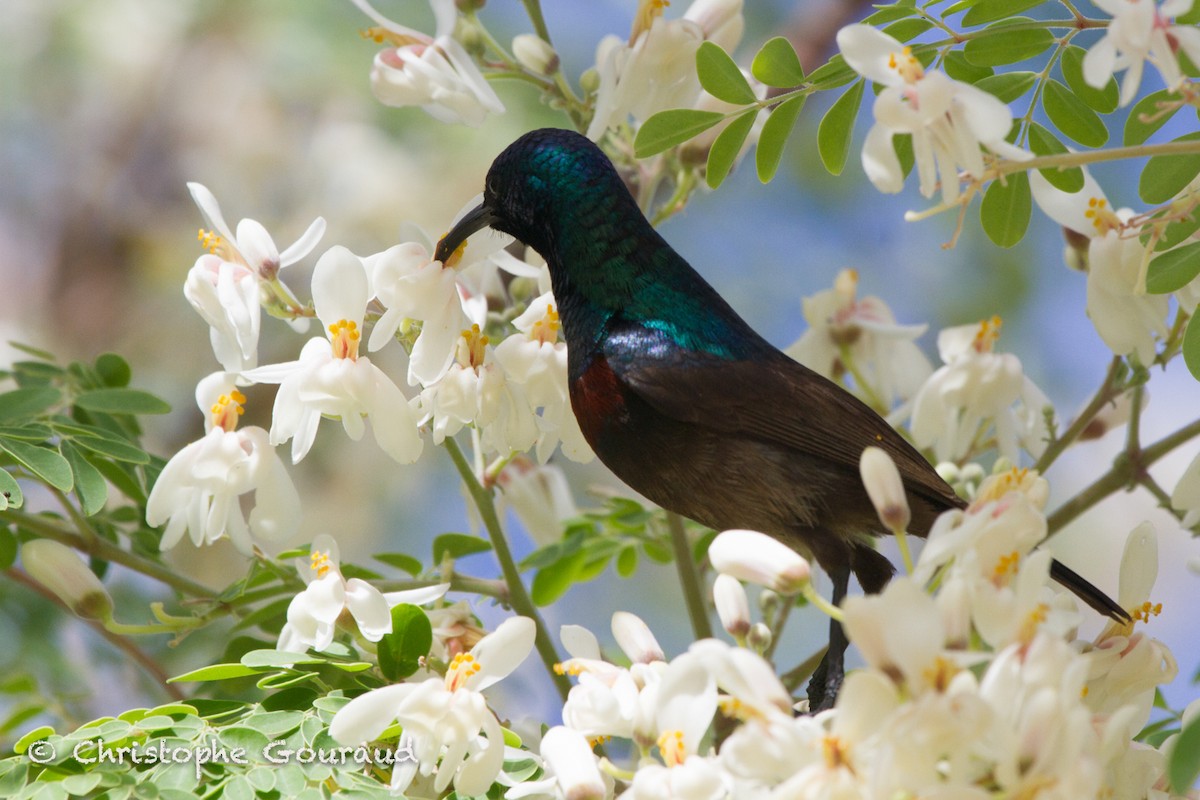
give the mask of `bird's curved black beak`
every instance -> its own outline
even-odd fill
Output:
[[[445,234],[437,244],[434,255],[434,259],[444,263],[470,235],[496,222],[498,217],[485,200],[476,207],[465,214],[449,232]]]

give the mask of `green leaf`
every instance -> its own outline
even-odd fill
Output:
[[[1169,251],[1153,258],[1149,264],[1146,279],[1146,291],[1151,294],[1164,294],[1176,291],[1191,282],[1200,272],[1200,241]]]
[[[373,556],[374,559],[383,563],[401,570],[413,576],[419,575],[423,568],[421,561],[414,557],[401,553],[381,553]]]
[[[0,425],[0,438],[9,438],[42,443],[53,437],[53,431],[47,426],[37,423],[27,423],[19,426],[12,426]]]
[[[150,460],[150,455],[138,447],[125,441],[109,435],[103,436],[95,436],[86,435],[73,437],[71,441],[78,446],[95,453],[121,461],[136,464],[147,464]]]
[[[104,384],[109,387],[118,388],[127,386],[130,381],[132,373],[129,364],[120,356],[114,353],[104,353],[97,357],[94,366],[96,372]]]
[[[1193,719],[1183,728],[1170,753],[1166,770],[1173,794],[1183,795],[1192,789],[1200,772],[1200,719]]]
[[[60,402],[62,395],[58,390],[51,387],[41,386],[28,388],[20,388],[6,392],[0,394],[0,422],[9,422],[32,418],[48,408]]]
[[[1155,246],[1155,251],[1164,251],[1172,249],[1192,238],[1193,234],[1200,228],[1200,216],[1194,211],[1183,218],[1167,222]],[[1143,242],[1147,242],[1149,237],[1143,234]]]
[[[1192,317],[1185,332],[1182,344],[1182,351],[1185,363],[1195,379],[1200,380],[1200,325],[1197,321],[1200,315]]]
[[[623,578],[628,578],[633,575],[636,570],[638,559],[638,553],[637,548],[631,545],[626,547],[621,550],[616,560],[616,570],[618,575]]]
[[[861,21],[865,24],[875,26],[886,24],[906,17],[913,16],[916,12],[916,6],[892,5],[880,8]]]
[[[1014,71],[986,77],[976,83],[977,88],[990,93],[1006,104],[1012,102],[1026,93],[1033,87],[1037,79],[1037,74],[1029,71]]]
[[[78,407],[92,411],[104,413],[137,415],[144,414],[165,414],[171,410],[171,406],[157,396],[141,390],[122,388],[108,388],[85,392],[76,397],[74,404]]]
[[[17,440],[0,439],[0,448],[6,451],[30,471],[50,485],[62,492],[69,492],[73,485],[71,469],[65,458],[56,451],[49,448],[28,444]]]
[[[531,584],[531,596],[534,603],[539,606],[546,606],[558,600],[573,584],[587,559],[587,554],[585,550],[580,549],[537,572]]]
[[[107,499],[108,487],[100,472],[90,463],[69,442],[63,441],[60,446],[62,453],[69,465],[74,477],[74,490],[84,516],[92,516],[103,508]]]
[[[863,97],[865,81],[858,81],[840,97],[833,104],[821,121],[818,128],[818,149],[823,164],[832,175],[840,175],[844,168],[851,144],[854,122]]]
[[[326,663],[326,658],[299,652],[284,651],[272,649],[256,649],[245,653],[239,660],[242,665],[259,671],[266,669],[290,668],[296,665],[315,664],[321,664]]]
[[[858,74],[846,64],[842,55],[838,53],[831,57],[829,61],[808,75],[808,81],[814,85],[817,89],[826,90],[847,84],[858,78]]]
[[[1101,118],[1069,89],[1058,81],[1051,80],[1046,82],[1043,90],[1042,105],[1051,122],[1064,134],[1079,143],[1089,147],[1101,147],[1108,139],[1108,130]]]
[[[718,45],[710,41],[706,41],[701,44],[696,53],[697,74],[702,87],[719,100],[736,105],[744,105],[757,102],[757,98],[740,69],[730,56]]]
[[[1119,103],[1119,90],[1116,80],[1111,77],[1103,89],[1096,89],[1084,79],[1082,63],[1086,52],[1082,47],[1069,46],[1062,53],[1060,62],[1063,75],[1067,85],[1081,101],[1093,109],[1101,113],[1107,114],[1116,110]]]
[[[1139,194],[1144,201],[1150,204],[1165,203],[1183,190],[1200,171],[1200,152],[1191,154],[1159,156],[1151,157],[1145,166],[1139,180]],[[1195,132],[1173,139],[1172,142],[1200,141],[1200,132]]]
[[[20,508],[23,504],[23,495],[17,482],[10,473],[3,469],[0,469],[0,511],[10,508]]]
[[[706,169],[706,182],[709,187],[715,189],[723,182],[728,175],[752,128],[757,114],[757,109],[753,109],[736,117],[724,128],[714,141],[709,150]]]
[[[983,35],[968,41],[963,48],[965,59],[976,66],[997,66],[1018,62],[1039,55],[1054,44],[1055,38],[1049,30],[1042,28],[1007,30],[1013,24],[1032,22],[1028,17],[1015,17],[995,24],[986,29]]]
[[[1003,247],[1012,247],[1022,239],[1031,218],[1032,202],[1027,173],[1015,173],[1006,177],[1006,185],[997,180],[988,186],[981,204],[980,217],[982,225],[989,238],[997,245]]]
[[[932,28],[934,24],[925,18],[910,18],[895,22],[883,28],[882,32],[901,42],[907,42]]]
[[[33,346],[12,340],[8,340],[8,345],[19,351],[39,359],[52,362],[56,360],[53,353]]]
[[[795,126],[796,120],[805,102],[806,97],[802,95],[790,99],[778,105],[770,112],[760,134],[756,150],[756,163],[758,179],[765,184],[773,178],[780,164],[787,138]]]
[[[384,636],[376,646],[380,668],[386,678],[393,681],[399,680],[415,673],[419,666],[420,659],[428,654],[432,645],[432,629],[428,616],[417,606],[403,603],[391,608],[392,632]]]
[[[227,663],[207,666],[168,679],[168,683],[197,682],[219,681],[261,674],[260,670],[237,663]]]
[[[1076,167],[1063,170],[1051,167],[1038,170],[1040,174],[1053,186],[1062,191],[1073,193],[1079,192],[1084,186],[1084,176],[1081,168]],[[1029,129],[1029,140],[1030,148],[1034,154],[1040,156],[1067,153],[1068,149],[1047,129],[1036,123],[1031,123]]]
[[[962,22],[963,26],[972,26],[979,25],[1005,18],[1043,4],[1047,0],[981,0],[971,7],[963,17]]]
[[[985,78],[993,76],[994,72],[993,68],[976,66],[967,61],[960,50],[952,50],[943,57],[943,68],[949,77],[972,84],[976,84]]]
[[[634,145],[636,158],[644,158],[655,155],[684,142],[712,127],[726,117],[720,112],[691,109],[674,109],[654,114],[644,122],[637,132]]]
[[[433,544],[433,563],[436,565],[441,563],[444,557],[448,556],[454,560],[464,556],[491,550],[492,546],[488,540],[466,534],[454,533],[446,533],[435,537]]]
[[[44,725],[29,731],[19,738],[13,746],[13,752],[17,754],[24,754],[30,745],[48,737],[55,733],[54,728],[48,725]]]
[[[785,37],[777,36],[767,41],[755,56],[751,66],[751,71],[755,78],[765,85],[780,88],[791,88],[803,83],[805,77],[802,66],[792,44]]]

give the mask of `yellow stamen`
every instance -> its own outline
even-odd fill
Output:
[[[905,46],[899,54],[893,52],[889,54],[888,67],[895,70],[906,83],[914,84],[924,76],[924,68],[920,62],[913,54],[911,46]]]
[[[1000,316],[996,315],[991,318],[981,321],[972,346],[978,352],[982,353],[991,352],[995,342],[999,337],[1002,325],[1002,320]]]
[[[1117,230],[1122,227],[1122,223],[1113,210],[1109,208],[1106,199],[1093,197],[1088,200],[1088,208],[1085,212],[1085,217],[1091,220],[1099,235],[1103,235],[1112,230]]]
[[[848,747],[838,736],[828,735],[822,738],[822,751],[827,768],[832,769],[843,767],[853,772],[848,756]]]
[[[468,243],[465,239],[455,249],[445,260],[443,263],[444,268],[455,268],[460,264]]]
[[[631,44],[637,41],[641,34],[650,29],[655,19],[662,16],[664,8],[670,5],[670,0],[640,0],[638,9],[635,15],[629,39]]]
[[[1023,642],[1031,642],[1041,624],[1046,620],[1050,606],[1044,603],[1039,603],[1034,609],[1030,611],[1023,622],[1020,632],[1019,639]]]
[[[469,678],[481,671],[482,667],[470,653],[458,653],[452,661],[445,676],[445,684],[448,691],[455,691],[463,686]]]
[[[353,360],[357,360],[360,339],[361,335],[358,329],[356,321],[342,319],[330,325],[329,330],[332,349],[335,357]]]
[[[986,503],[999,500],[1013,490],[1028,491],[1039,477],[1039,473],[1026,468],[1019,468],[1013,467],[1009,471],[991,476],[981,484],[972,503],[973,508],[981,507]]]
[[[1007,584],[1008,580],[1015,576],[1020,562],[1020,555],[1018,551],[1014,551],[1006,555],[1001,556],[998,560],[994,568],[992,581],[996,584],[999,585]]]
[[[328,551],[315,551],[311,553],[311,568],[316,574],[318,578],[323,578],[331,571],[332,567]]]
[[[473,324],[471,328],[462,331],[456,351],[456,360],[462,367],[477,368],[484,363],[487,347],[490,338],[482,333],[479,324]]]
[[[684,762],[687,755],[683,732],[679,730],[671,730],[663,733],[659,738],[657,743],[664,762],[669,767],[678,766]]]
[[[1131,615],[1134,621],[1148,622],[1151,617],[1160,615],[1163,609],[1162,603],[1153,604],[1147,600],[1140,606],[1132,610]]]
[[[237,390],[232,390],[228,395],[222,394],[210,409],[213,427],[219,427],[228,432],[234,431],[237,427],[238,417],[245,413],[242,405],[246,400],[245,396]]]
[[[947,691],[952,678],[960,671],[958,665],[946,658],[938,656],[931,665],[923,669],[922,676],[926,685],[939,692]]]
[[[587,741],[592,748],[599,746],[611,741],[612,736],[606,735],[602,735],[594,737],[590,737]]]
[[[401,47],[414,44],[427,44],[427,42],[415,37],[395,32],[379,26],[374,26],[360,30],[360,37],[371,40],[378,44],[388,44],[397,47]]]
[[[551,304],[547,304],[546,316],[534,323],[529,335],[531,339],[535,339],[544,344],[548,343],[552,344],[556,342],[561,325],[559,314]]]

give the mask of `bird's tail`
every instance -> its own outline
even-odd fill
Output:
[[[1050,574],[1053,579],[1069,590],[1090,607],[1119,623],[1126,623],[1132,621],[1129,613],[1103,592],[1078,574],[1057,560],[1052,560]]]

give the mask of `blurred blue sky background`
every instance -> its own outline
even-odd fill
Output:
[[[212,188],[231,224],[243,216],[262,221],[284,247],[319,213],[330,225],[318,252],[336,243],[366,255],[397,243],[401,224],[415,223],[435,237],[475,193],[494,155],[527,128],[564,123],[522,84],[497,87],[510,112],[476,129],[442,126],[417,109],[383,109],[370,95],[366,77],[377,45],[358,37],[367,22],[350,3],[272,0],[6,0],[0,37],[0,340],[17,339],[77,359],[114,349],[130,358],[137,381],[169,398],[176,411],[148,426],[152,446],[167,455],[202,431],[192,398],[194,382],[215,369],[204,325],[182,298],[183,278],[200,251],[194,239],[201,220],[183,184],[194,179]],[[1030,233],[1018,247],[1001,251],[985,241],[972,208],[957,248],[943,250],[955,222],[949,215],[920,223],[903,222],[904,211],[926,206],[911,180],[902,195],[882,196],[864,180],[857,156],[867,117],[860,118],[845,175],[827,176],[815,154],[815,125],[833,97],[819,97],[806,107],[775,182],[763,187],[750,168],[739,169],[717,193],[703,192],[661,231],[768,339],[784,347],[803,333],[800,299],[829,286],[843,266],[860,271],[860,294],[880,294],[902,322],[931,325],[920,343],[936,363],[936,330],[999,313],[1006,321],[998,349],[1014,352],[1066,419],[1087,401],[1111,357],[1084,314],[1084,277],[1063,267],[1061,231],[1035,211]],[[447,458],[431,447],[416,467],[396,467],[367,440],[355,447],[327,423],[312,456],[292,471],[307,502],[303,542],[322,532],[334,533],[348,559],[400,548],[427,559],[432,537],[470,524]],[[1065,562],[1114,594],[1123,538],[1141,519],[1152,518],[1160,531],[1162,616],[1150,630],[1174,649],[1182,671],[1169,696],[1178,705],[1195,696],[1190,681],[1200,656],[1187,610],[1199,579],[1184,566],[1200,549],[1145,493],[1111,499],[1077,521],[1051,544]],[[670,653],[686,645],[682,606],[669,569],[645,566],[631,582],[607,573],[545,612],[552,623],[583,623],[608,643],[608,616],[619,607],[646,617]],[[571,81],[594,62],[596,43],[608,33],[627,35],[636,0],[546,0],[546,17]],[[846,3],[747,0],[748,30],[737,54],[743,62],[772,34],[818,32],[845,12]],[[1196,384],[1179,364],[1152,379],[1144,436],[1151,442],[1194,417],[1200,401]],[[1098,476],[1119,448],[1123,432],[1074,449],[1049,474],[1057,503]],[[182,568],[216,584],[241,567],[232,547],[195,552],[184,546],[174,556]],[[120,692],[105,682],[126,674],[115,660],[86,701],[96,715],[143,703],[132,677]],[[780,653],[786,666],[823,642],[825,622],[815,614],[799,614]],[[481,17],[501,42],[529,29],[517,0],[490,0]],[[1116,206],[1137,206],[1135,168],[1116,166],[1096,173]],[[432,18],[424,0],[379,0],[378,9],[398,21],[430,31]],[[279,328],[264,338],[260,363],[292,359],[302,341]],[[546,692],[539,666],[525,667],[510,714]],[[175,672],[206,663],[212,653],[189,642],[163,656]],[[1169,489],[1196,450],[1193,444],[1151,470]],[[18,642],[36,639],[30,619],[0,614],[0,634]],[[574,471],[577,500],[586,506],[588,484],[617,485],[596,466]],[[285,273],[287,282],[305,297],[314,256]],[[247,420],[267,424],[271,393],[255,389]],[[464,570],[486,577],[498,572],[487,554],[464,561]],[[58,632],[69,654],[86,633]],[[0,654],[0,669],[16,663],[20,646]],[[514,526],[515,547],[524,554],[532,545]],[[483,618],[495,622],[502,613],[481,605]],[[678,0],[667,13],[679,16],[688,4]],[[1149,70],[1146,90],[1160,88]]]

